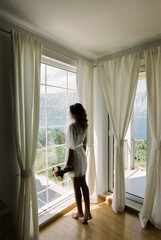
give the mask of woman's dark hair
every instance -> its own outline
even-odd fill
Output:
[[[88,126],[88,121],[86,111],[82,105],[83,104],[77,103],[73,105],[72,105],[69,107],[70,111],[74,118],[77,123],[84,129],[86,129]]]

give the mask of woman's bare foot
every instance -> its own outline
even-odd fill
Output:
[[[91,220],[92,219],[92,215],[90,214],[89,213],[87,217],[86,215],[83,217],[79,218],[80,223],[85,224],[87,224],[88,220]]]
[[[83,213],[81,214],[78,213],[80,212],[77,212],[72,214],[72,218],[76,219],[81,218],[83,217]]]

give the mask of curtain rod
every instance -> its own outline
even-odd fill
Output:
[[[75,61],[77,61],[77,59],[72,57],[70,57],[55,50],[47,48],[48,47],[43,47],[43,48],[56,53],[57,54],[58,54],[62,56],[66,57]]]
[[[11,31],[3,30],[5,29],[0,28],[0,31],[5,32],[3,33],[11,34]]]
[[[50,49],[46,47],[43,47],[43,48],[56,53],[62,56],[66,57],[75,61],[77,61],[77,59],[72,57],[70,57],[55,50]],[[11,34],[11,31],[3,30],[5,29],[0,28],[0,31],[5,32],[3,33]]]
[[[48,50],[56,53],[60,55],[71,59],[75,61],[78,59],[71,57],[70,57],[55,50],[50,49],[46,47],[42,47]],[[5,29],[0,28],[0,31],[5,32],[3,33],[11,34],[11,31],[3,30]]]

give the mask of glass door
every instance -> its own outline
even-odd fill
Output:
[[[127,132],[125,150],[126,156],[127,154],[125,165],[125,180],[126,194],[126,198],[134,200],[137,202],[142,203],[144,198],[145,187],[146,181],[146,176],[147,154],[147,100],[146,79],[145,72],[139,73],[139,78],[136,93],[134,105],[133,114],[129,128]]]

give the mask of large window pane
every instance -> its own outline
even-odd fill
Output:
[[[66,107],[67,105],[67,91],[68,90],[59,88],[47,86],[47,105],[52,105],[56,107]]]
[[[42,171],[36,174],[35,173],[36,183],[37,189],[37,193],[39,193],[43,191],[47,188],[48,184],[47,183],[48,179],[47,181],[47,171],[45,170],[46,171]]]
[[[47,65],[47,85],[51,85],[60,87],[67,88],[67,71],[57,68]]]
[[[42,85],[40,87],[40,105],[45,105],[45,87],[46,86]]]
[[[46,171],[42,171],[36,174],[35,175],[36,183],[37,193],[38,203],[38,207],[39,211],[41,208],[43,212],[44,208],[46,205],[48,201],[47,202],[48,197],[47,193],[48,183],[47,175],[47,171],[45,170]],[[42,208],[43,206],[43,210]]]
[[[64,163],[65,159],[65,146],[57,146],[59,147],[48,148],[48,165],[49,167],[59,164]]]
[[[48,106],[47,109],[47,126],[49,127],[58,126],[67,125],[67,107],[62,107],[57,105],[56,107],[52,106]]]
[[[72,90],[68,90],[68,102],[69,106],[78,102],[78,99],[77,92]]]
[[[35,166],[35,170],[38,171],[39,171],[46,168],[46,150],[37,150],[36,155]]]
[[[41,64],[41,82],[40,80],[41,84],[45,84],[45,64]]]
[[[40,128],[44,128],[45,126],[45,106],[40,106],[40,112],[39,125]]]
[[[63,128],[48,128],[48,147],[52,146],[65,144],[65,137],[66,127],[61,127]]]
[[[47,189],[45,190],[44,191],[37,194],[38,204],[38,209],[40,209],[46,206],[47,204]]]
[[[44,128],[40,129],[39,130],[38,137],[37,148],[39,149],[47,147],[46,146],[46,129]]]
[[[52,189],[48,189],[48,196],[49,200],[48,198],[49,203],[54,201],[62,196],[62,194],[60,192],[60,188],[56,189],[57,188],[50,188]]]
[[[68,72],[68,87],[69,89],[73,89],[76,90],[76,74],[71,72]]]

